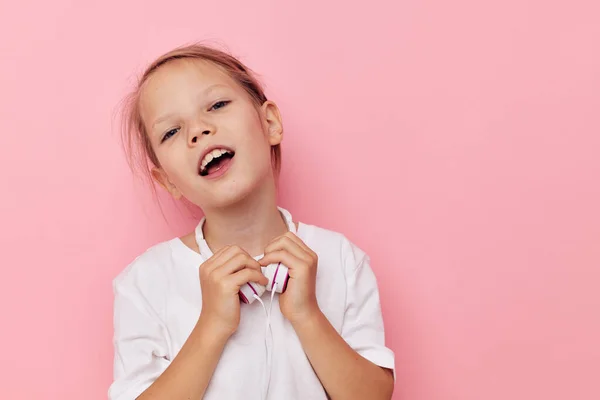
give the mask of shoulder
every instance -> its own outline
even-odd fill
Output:
[[[299,231],[301,237],[310,248],[318,255],[320,259],[324,257],[328,260],[336,259],[343,264],[347,272],[349,272],[368,259],[368,255],[356,244],[350,240],[347,236],[339,232],[313,225],[305,224],[301,224],[301,230]]]
[[[172,264],[172,250],[171,241],[165,241],[152,246],[136,257],[113,279],[113,287],[115,291],[129,288],[143,291],[156,289],[165,279],[166,275]]]

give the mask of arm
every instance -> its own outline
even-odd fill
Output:
[[[280,307],[282,312],[294,328],[302,344],[304,350],[322,384],[332,399],[372,399],[376,400],[391,399],[394,385],[393,366],[393,352],[385,347],[383,325],[376,279],[369,265],[367,256],[359,249],[347,242],[347,297],[343,325],[339,334],[318,307],[315,293],[316,271],[318,262],[317,255],[294,234],[287,233],[272,242],[265,250],[265,257],[259,261],[265,266],[272,262],[281,262],[289,268],[290,280],[287,290],[280,297]]]
[[[199,273],[202,296],[202,310],[195,327],[176,356],[170,361],[167,329],[158,314],[147,300],[147,294],[153,291],[146,286],[146,290],[140,289],[140,282],[147,282],[146,277],[140,279],[139,269],[129,270],[124,278],[115,283],[115,379],[109,390],[109,400],[129,400],[133,399],[150,400],[198,400],[202,398],[208,386],[228,339],[236,330],[240,320],[239,287],[250,281],[266,284],[269,280],[261,273],[260,266],[254,259],[237,247],[225,247],[200,266]],[[153,287],[154,293],[159,289]]]
[[[393,391],[394,381],[391,371],[374,364],[361,356],[351,348],[332,326],[320,310],[316,310],[312,316],[292,324],[312,365],[321,382],[331,399],[370,399],[377,400],[390,399]]]
[[[182,348],[166,370],[162,373],[156,381],[136,399],[141,400],[156,400],[163,399],[176,400],[201,399],[204,394],[218,362],[224,347],[228,339],[228,335],[220,334],[206,321],[201,317]]]

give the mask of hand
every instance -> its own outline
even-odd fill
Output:
[[[223,334],[228,338],[236,331],[240,320],[240,302],[238,294],[241,286],[249,282],[254,282],[264,285],[268,284],[268,280],[262,273],[259,263],[238,246],[226,246],[218,251],[209,259],[201,265],[199,271],[202,294],[202,308],[200,320],[217,330],[215,334]]]
[[[273,240],[265,249],[265,256],[258,262],[264,266],[280,262],[288,268],[290,278],[286,290],[279,298],[280,309],[285,318],[293,324],[306,318],[314,316],[320,311],[316,299],[315,288],[318,257],[300,238],[291,232],[287,233]]]

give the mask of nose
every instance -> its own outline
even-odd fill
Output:
[[[210,124],[204,123],[198,123],[189,130],[188,144],[192,146],[198,143],[200,136],[206,136],[214,134],[216,132],[216,128]]]
[[[196,134],[190,135],[190,139],[189,143],[192,145],[197,143],[198,141],[198,137],[202,135],[210,135],[211,133],[211,131],[209,130],[205,130],[200,133],[202,134]]]

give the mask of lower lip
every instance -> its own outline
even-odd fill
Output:
[[[233,157],[224,161],[218,170],[215,171],[208,175],[204,176],[204,178],[209,179],[215,179],[220,177],[225,174],[230,167],[233,161],[234,157]]]

